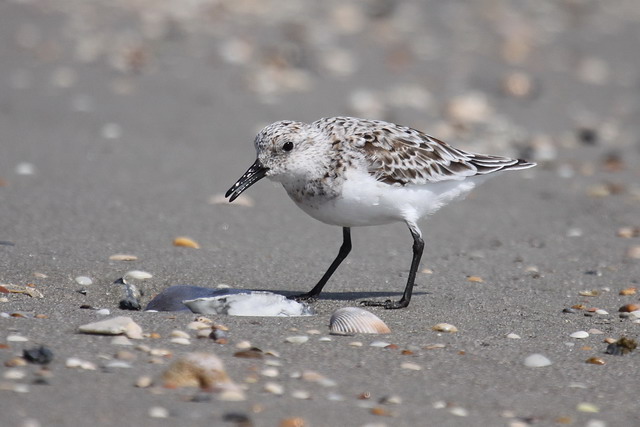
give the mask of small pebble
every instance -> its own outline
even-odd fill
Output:
[[[596,314],[601,315],[606,315],[610,314],[605,310],[601,309],[596,309],[595,312]]]
[[[149,279],[153,277],[150,273],[144,271],[138,270],[133,270],[126,272],[123,276],[123,280],[126,282],[127,279],[144,280]]]
[[[109,257],[110,260],[117,261],[134,261],[138,259],[138,257],[134,255],[128,254],[114,254]]]
[[[378,403],[385,404],[390,404],[394,405],[403,403],[402,402],[402,398],[400,396],[396,395],[388,395],[390,396],[385,396],[380,399]]]
[[[291,393],[291,396],[296,399],[307,400],[311,398],[310,392],[303,390],[296,390]]]
[[[319,343],[320,342],[328,342],[333,341],[331,337],[325,336],[318,338]]]
[[[390,345],[390,343],[382,341],[374,341],[369,345],[372,347],[384,348]]]
[[[458,331],[457,327],[453,325],[446,323],[438,323],[432,327],[432,330],[440,332],[453,333]]]
[[[284,393],[284,387],[281,385],[277,383],[273,382],[266,382],[264,386],[263,390],[272,394],[279,395],[285,394]]]
[[[243,350],[244,349],[248,349],[252,348],[252,344],[249,341],[245,340],[241,340],[243,341],[239,341],[236,345],[236,348],[239,349]]]
[[[576,409],[580,412],[584,412],[595,413],[599,412],[599,408],[595,405],[590,403],[584,402],[578,404]]]
[[[181,337],[175,337],[170,339],[170,342],[177,344],[184,345],[190,345],[191,343],[190,339]]]
[[[291,418],[286,418],[281,420],[279,424],[279,427],[306,427],[307,425],[304,419],[299,417],[293,417]]]
[[[194,322],[190,322],[187,326],[187,329],[192,330],[206,330],[211,331],[211,325],[209,324],[197,321],[192,321]]]
[[[635,245],[630,247],[629,247],[626,254],[628,258],[635,259],[640,259],[640,245]]]
[[[627,312],[627,313],[636,311],[640,310],[640,305],[638,304],[629,303],[624,305],[617,310],[620,312]]]
[[[436,401],[432,403],[432,407],[435,409],[442,409],[447,407],[447,403],[444,401]]]
[[[15,384],[13,390],[14,392],[19,393],[28,393],[30,390],[28,385],[26,384]]]
[[[23,358],[27,361],[31,363],[45,365],[49,363],[53,360],[54,356],[52,351],[48,348],[44,346],[40,346],[35,348],[23,350]]]
[[[133,368],[131,364],[125,361],[119,360],[113,360],[115,361],[111,361],[104,365],[105,369],[126,369]]]
[[[100,309],[96,310],[96,314],[104,316],[109,315],[111,314],[110,310],[106,308],[102,308],[104,309]]]
[[[404,369],[417,371],[422,370],[422,367],[419,365],[415,363],[409,362],[405,362],[401,363],[400,367]]]
[[[266,377],[274,378],[279,376],[279,370],[275,368],[266,368],[261,371],[261,375],[265,376]]]
[[[358,347],[362,347],[363,345],[363,343],[358,341],[353,341],[348,344],[349,346]]]
[[[520,339],[522,338],[518,335],[514,333],[510,333],[506,335],[507,338],[512,339]]]
[[[457,416],[464,417],[468,416],[468,410],[467,410],[464,408],[456,406],[454,406],[449,408],[449,413],[450,413]]]
[[[570,336],[571,338],[582,339],[589,337],[589,333],[585,331],[576,331],[578,332],[571,333]]]
[[[80,285],[84,286],[88,286],[93,284],[93,280],[89,277],[85,276],[77,276],[74,280]]]
[[[123,334],[132,339],[143,339],[142,328],[129,317],[121,316],[83,325],[78,328],[80,332],[92,334],[113,335],[118,335]]]
[[[603,334],[604,332],[598,329],[592,328],[590,329],[589,329],[588,333],[592,335],[596,335]]]
[[[590,357],[590,358],[586,360],[586,363],[598,365],[605,365],[606,363],[606,362],[603,358],[599,357]]]
[[[524,361],[524,365],[528,367],[545,367],[551,365],[552,363],[547,357],[541,354],[532,354],[526,357]]]
[[[597,290],[582,290],[584,291],[580,291],[577,293],[581,296],[593,297],[601,295],[599,294],[601,293]]]
[[[79,368],[85,370],[97,370],[97,366],[94,363],[77,358],[73,357],[69,357],[65,362],[65,366],[68,368]]]
[[[191,336],[187,333],[183,331],[179,330],[174,330],[170,333],[170,337],[177,338],[184,338],[189,339],[190,337]]]
[[[11,380],[20,380],[25,378],[26,376],[26,372],[22,370],[18,369],[7,369],[3,374],[3,378]]]
[[[619,292],[619,295],[627,296],[631,295],[635,295],[637,292],[637,288],[635,287],[630,287],[624,289]]]
[[[142,388],[146,388],[150,387],[153,383],[153,380],[151,376],[147,376],[146,375],[138,377],[135,383],[135,387]]]
[[[183,247],[187,247],[196,249],[200,249],[200,245],[194,240],[188,237],[182,236],[183,237],[178,237],[174,239],[173,244],[174,246]]]
[[[4,362],[4,366],[9,367],[13,367],[26,366],[28,363],[24,358],[20,357],[14,357]]]
[[[34,175],[35,173],[35,166],[31,163],[26,162],[22,162],[22,163],[17,164],[15,168],[15,172],[16,174],[25,176],[30,175]]]
[[[286,342],[290,343],[299,344],[306,343],[309,339],[309,337],[305,335],[300,335],[302,336],[290,336],[285,339]]]
[[[154,407],[149,408],[148,415],[153,418],[168,418],[169,416],[169,412],[166,408],[158,406],[154,406]]]

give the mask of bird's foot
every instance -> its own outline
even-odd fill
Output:
[[[297,301],[304,301],[308,303],[312,303],[316,301],[317,299],[317,294],[305,293],[304,294],[300,294],[288,296],[287,299],[289,299]]]
[[[369,307],[383,307],[386,309],[399,309],[407,307],[409,305],[409,301],[407,301],[400,299],[402,300],[396,301],[389,300],[383,301],[374,301],[368,300],[360,301],[361,305]]]

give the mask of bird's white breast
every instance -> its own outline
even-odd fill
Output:
[[[372,176],[365,172],[357,170],[347,171],[343,181],[336,187],[338,196],[325,198],[319,196],[300,199],[292,197],[298,206],[313,218],[328,224],[349,227],[378,225],[401,221],[417,222],[421,217],[432,213],[449,202],[468,193],[478,184],[482,177],[472,177],[459,181],[446,181],[421,185],[396,186],[376,181]]]

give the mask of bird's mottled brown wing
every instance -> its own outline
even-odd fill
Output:
[[[358,119],[349,117],[338,117],[330,119],[324,119],[326,124],[343,128],[343,138],[348,139],[350,144],[361,149],[369,165],[368,170],[378,181],[398,185],[416,184],[416,185],[449,180],[461,180],[469,176],[486,174],[508,169],[523,169],[535,165],[526,161],[502,157],[472,153],[457,149],[435,138],[414,129],[382,121]]]

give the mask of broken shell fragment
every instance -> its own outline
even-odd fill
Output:
[[[134,261],[138,259],[138,257],[134,255],[128,254],[114,254],[109,257],[110,260],[117,261]]]
[[[230,379],[225,370],[221,359],[213,353],[196,352],[188,354],[172,363],[162,376],[163,385],[168,388],[193,387],[199,387],[204,390],[217,392],[228,391],[241,392],[240,388]]]
[[[113,318],[104,320],[83,325],[79,327],[79,331],[84,333],[106,335],[118,335],[123,334],[132,339],[142,339],[142,328],[129,317],[120,316]]]
[[[340,335],[349,335],[359,333],[382,334],[386,334],[391,332],[388,326],[379,318],[369,311],[355,307],[346,307],[337,310],[332,314],[329,325],[331,334]]]
[[[446,323],[438,323],[432,327],[432,330],[436,331],[441,332],[453,333],[458,331],[457,327],[453,325]]]
[[[174,246],[187,247],[198,249],[200,248],[200,245],[194,240],[190,238],[185,236],[181,236],[174,239],[173,244]]]

